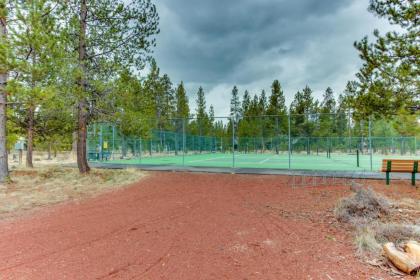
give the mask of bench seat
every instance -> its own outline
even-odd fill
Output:
[[[411,173],[412,175],[412,185],[415,185],[415,177],[417,172],[418,174],[418,168],[419,162],[420,160],[410,159],[383,159],[382,162],[382,166],[381,170],[382,172],[386,172],[386,182],[388,186],[390,182],[390,173],[394,172],[399,173]]]

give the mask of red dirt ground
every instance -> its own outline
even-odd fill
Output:
[[[44,208],[14,219],[0,221],[0,279],[227,279],[395,279],[380,270],[362,263],[355,257],[351,237],[333,218],[332,210],[338,198],[350,194],[348,187],[324,187],[292,189],[288,186],[286,177],[272,176],[175,173],[152,173],[147,178],[125,189],[104,194],[92,199]],[[419,191],[405,183],[397,182],[395,186],[386,190],[387,195],[420,198]],[[385,189],[384,182],[377,182],[378,188]]]

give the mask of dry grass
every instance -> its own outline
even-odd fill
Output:
[[[44,167],[60,165],[65,164],[71,164],[76,162],[76,155],[70,152],[61,152],[56,155],[56,157],[53,156],[52,158],[48,160],[48,156],[46,152],[34,151],[33,156],[33,163],[35,167]],[[26,158],[26,153],[23,153],[22,163],[20,165],[17,158],[13,158],[13,155],[9,155],[9,168],[13,170],[14,169],[20,169],[25,166]],[[15,152],[15,156],[17,156],[16,154]]]
[[[420,224],[415,222],[417,215],[412,215],[419,213],[420,207],[420,202],[416,200],[406,198],[399,201],[393,201],[376,193],[371,189],[361,188],[353,189],[354,193],[350,196],[341,200],[337,205],[335,209],[336,218],[341,222],[350,224],[355,230],[355,243],[358,255],[367,262],[376,266],[386,268],[387,260],[383,255],[382,245],[388,242],[392,242],[401,248],[404,243],[410,240],[420,240]],[[407,218],[408,215],[413,218]]]
[[[382,244],[389,242],[402,246],[402,244],[410,240],[420,240],[420,228],[419,226],[403,224],[391,224],[387,223],[373,222],[374,223],[359,225],[356,230],[356,235],[355,242],[358,254],[361,256],[368,256],[378,258],[382,255]]]
[[[378,219],[384,216],[389,215],[391,207],[391,203],[387,199],[370,189],[362,188],[358,188],[352,196],[345,198],[340,201],[335,209],[335,215],[340,222],[352,223],[350,224],[356,225]]]
[[[146,173],[134,169],[116,170],[100,170],[94,169],[87,175],[80,175],[77,169],[58,166],[51,166],[37,168],[32,170],[28,169],[17,169],[11,172],[11,176],[12,182],[6,185],[0,185],[0,215],[21,210],[26,210],[41,206],[53,204],[69,200],[75,200],[93,196],[105,191],[117,188],[137,181],[144,177]]]

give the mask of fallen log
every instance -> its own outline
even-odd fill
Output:
[[[418,265],[419,267],[420,265],[420,243],[419,243],[415,241],[409,241],[405,246],[404,250],[413,258]]]
[[[394,243],[390,242],[385,244],[383,246],[385,254],[392,263],[399,269],[404,272],[408,274],[412,274],[416,272],[419,268],[419,265],[412,256],[408,254],[399,250],[395,247]]]

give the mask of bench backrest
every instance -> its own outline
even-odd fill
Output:
[[[419,168],[419,162],[420,160],[402,159],[383,159],[382,162],[382,172],[401,172],[414,173],[418,173]]]

